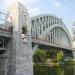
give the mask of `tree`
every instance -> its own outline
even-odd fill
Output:
[[[57,54],[57,50],[50,48],[52,49],[48,50],[47,50],[46,54],[47,52],[47,57],[49,58],[53,58],[51,59],[55,58],[56,54]]]
[[[42,49],[38,48],[35,52],[33,56],[33,60],[36,61],[40,62],[45,60],[46,56],[46,51]]]
[[[26,34],[27,32],[27,26],[23,26],[22,29],[22,34]]]
[[[59,51],[56,56],[56,59],[58,63],[62,62],[63,59],[63,55],[62,51]]]

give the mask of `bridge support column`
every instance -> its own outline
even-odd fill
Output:
[[[31,32],[30,27],[28,21],[29,21],[29,17],[27,11],[25,7],[19,3],[14,3],[16,4],[12,4],[10,7],[8,15],[9,14],[11,17],[12,15],[12,23],[13,27],[12,42],[12,46],[11,59],[10,63],[11,62],[9,69],[8,74],[9,75],[33,75],[33,69],[32,58],[32,54],[31,39]],[[27,26],[27,32],[24,34],[22,30],[22,26],[23,27],[26,26]]]
[[[73,51],[72,51],[74,62],[75,60],[75,50]]]

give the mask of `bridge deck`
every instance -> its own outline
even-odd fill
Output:
[[[11,37],[11,32],[8,30],[7,30],[0,28],[0,36],[7,37]]]
[[[75,50],[69,47],[63,46],[64,45],[55,44],[45,41],[39,39],[33,38],[32,39],[33,44],[34,43],[41,44],[49,46],[58,48],[62,49],[73,50]]]
[[[12,24],[12,18],[6,14],[5,14],[1,12],[0,13],[0,36],[7,37],[11,37],[11,32],[9,28]]]

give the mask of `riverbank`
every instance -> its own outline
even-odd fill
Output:
[[[45,62],[33,63],[34,66],[40,65],[38,66],[57,66],[70,65],[75,65],[75,61],[71,60],[73,61],[68,61],[58,62],[54,62],[50,60],[48,60]]]

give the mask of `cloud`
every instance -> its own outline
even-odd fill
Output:
[[[39,14],[40,12],[40,7],[36,5],[37,3],[38,5],[40,0],[22,0],[24,1],[20,0],[19,2],[20,2],[24,5],[25,5],[28,10],[30,16],[34,16]]]
[[[61,5],[60,0],[54,0],[53,2],[56,7],[61,7]]]
[[[3,1],[1,0],[0,0],[1,3]]]
[[[33,8],[29,8],[28,11],[30,15],[30,16],[34,16],[40,14],[40,8],[39,7],[35,7]]]
[[[2,3],[7,5],[5,6],[7,6],[14,2],[19,2],[27,6],[28,6],[29,6],[38,2],[40,0],[0,0],[1,3],[2,1]],[[30,5],[28,5],[28,4],[29,4]]]
[[[30,16],[32,16],[37,15],[40,11],[40,10],[39,6],[35,5],[40,3],[38,2],[41,0],[2,0],[0,1],[2,4],[2,6],[6,8],[7,9],[11,4],[12,3],[17,1],[21,3],[25,6],[26,6],[27,10],[28,9]],[[1,2],[1,1],[2,1],[3,2]]]

